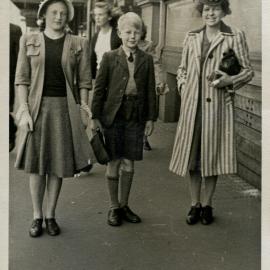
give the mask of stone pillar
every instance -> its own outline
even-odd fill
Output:
[[[160,16],[159,18],[160,10],[160,1],[158,0],[136,0],[137,6],[141,8],[141,16],[144,22],[147,27],[147,35],[146,39],[148,40],[152,40],[155,44],[158,44],[159,38],[159,32]]]

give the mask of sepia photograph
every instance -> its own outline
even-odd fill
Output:
[[[262,0],[16,0],[7,0],[1,11],[1,35],[6,38],[7,46],[0,50],[2,64],[0,68],[5,85],[1,101],[4,105],[0,123],[7,127],[0,137],[3,142],[3,177],[5,185],[1,192],[0,209],[4,215],[3,226],[7,230],[0,247],[5,257],[2,270],[262,270],[270,269],[270,265],[261,258],[267,258],[270,220],[269,185],[265,184],[270,169],[265,158],[269,158],[270,148],[264,128],[270,129],[267,119],[270,115],[267,93],[262,72],[270,71],[265,55],[270,56],[264,45],[270,42],[263,30],[265,13],[269,15],[270,7],[264,9]]]

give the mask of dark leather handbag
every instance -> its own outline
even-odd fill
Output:
[[[102,132],[100,130],[96,130],[94,134],[90,141],[93,151],[98,163],[102,164],[103,165],[107,164],[110,160],[110,158],[107,151]]]
[[[227,50],[229,51],[223,53],[223,58],[222,58],[219,66],[219,70],[222,71],[231,76],[236,75],[237,75],[240,73],[242,66],[241,66],[237,57],[232,49]],[[213,72],[208,78],[209,81],[212,82],[215,80],[219,79],[222,75]],[[232,86],[227,86],[226,89],[228,90],[232,89]]]

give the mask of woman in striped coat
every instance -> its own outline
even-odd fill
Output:
[[[202,29],[187,33],[184,43],[181,63],[177,72],[177,79],[178,89],[181,96],[181,108],[170,166],[171,171],[181,176],[185,176],[188,170],[190,174],[191,207],[186,220],[188,224],[196,224],[200,219],[203,224],[209,224],[213,222],[212,202],[218,175],[236,173],[237,168],[234,131],[234,122],[233,93],[251,80],[254,75],[250,65],[247,46],[244,32],[230,27],[223,23],[222,18],[231,13],[228,0],[199,0],[197,8],[201,15],[205,25]],[[223,56],[230,48],[234,51],[242,68],[238,75],[230,76],[218,69]],[[202,205],[200,198],[202,178],[205,178],[205,191]],[[211,82],[210,77],[214,72],[222,77]]]

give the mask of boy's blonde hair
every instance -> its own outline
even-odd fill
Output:
[[[142,20],[136,13],[132,12],[127,12],[120,17],[118,21],[118,30],[121,32],[126,24],[130,24],[141,31],[142,29]]]

